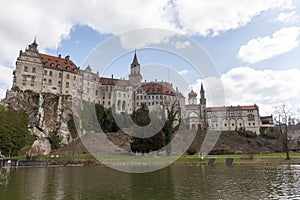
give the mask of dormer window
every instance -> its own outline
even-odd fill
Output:
[[[70,66],[67,66],[66,69],[67,70],[69,71],[70,70]]]
[[[57,63],[56,68],[60,68],[60,64],[58,64]]]
[[[54,65],[54,63],[52,63],[51,62],[50,67],[53,67]]]

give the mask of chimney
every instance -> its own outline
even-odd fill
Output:
[[[155,82],[157,82],[157,79],[155,79]]]
[[[113,79],[113,73],[111,76],[111,79]]]
[[[68,54],[65,58],[66,61],[69,61],[70,57]]]
[[[58,57],[61,58],[61,54],[59,54]]]

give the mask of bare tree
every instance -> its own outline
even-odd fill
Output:
[[[280,104],[282,105],[277,105],[275,108],[275,121],[277,124],[279,129],[280,137],[283,147],[283,148],[286,153],[286,159],[288,160],[290,159],[289,150],[289,141],[290,139],[288,133],[288,124],[290,118],[291,120],[291,112],[287,105],[285,104]]]

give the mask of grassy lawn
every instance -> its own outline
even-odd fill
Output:
[[[135,164],[133,163],[142,164],[152,164],[167,163],[171,162],[175,160],[174,164],[189,164],[193,163],[202,164],[207,164],[210,158],[215,158],[215,164],[226,164],[226,158],[234,158],[233,164],[300,164],[300,153],[290,153],[291,160],[285,160],[285,153],[271,153],[269,154],[236,154],[214,155],[209,155],[204,158],[205,159],[201,161],[198,154],[194,155],[184,155],[176,160],[176,156],[114,156],[103,156],[96,158],[101,162],[107,163],[124,164]],[[40,156],[35,160],[67,160],[86,161],[95,159],[91,155],[86,154],[82,155],[77,155],[73,157],[63,156],[56,157],[46,156]],[[25,160],[25,157],[15,157],[16,159]]]

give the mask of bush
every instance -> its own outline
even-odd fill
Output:
[[[51,148],[52,150],[57,149],[59,148],[59,144],[61,140],[59,137],[59,134],[58,136],[57,131],[52,131],[48,133],[49,137],[50,145],[51,143]]]

